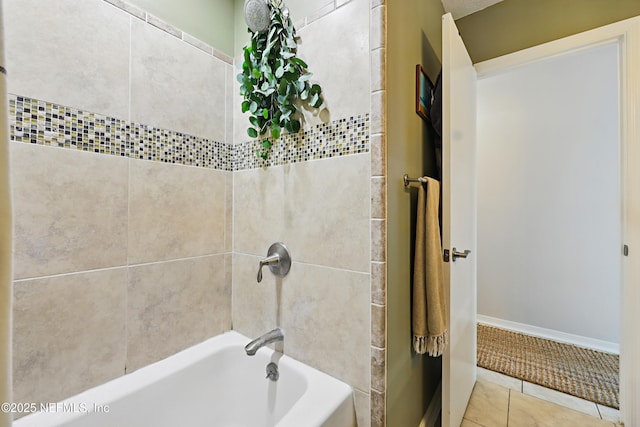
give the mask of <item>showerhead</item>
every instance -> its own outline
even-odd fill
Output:
[[[266,0],[245,0],[244,7],[245,20],[249,28],[255,33],[264,32],[269,28],[270,22],[270,10]]]

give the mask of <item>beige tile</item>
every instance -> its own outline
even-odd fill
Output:
[[[313,73],[312,81],[317,82],[322,86],[325,103],[324,107],[330,114],[330,120],[359,115],[369,112],[370,75],[369,42],[369,0],[355,0],[311,23],[299,31],[300,41],[297,55],[309,65],[308,71]],[[304,111],[306,126],[311,126],[320,123],[325,116],[312,111]],[[341,27],[341,31],[334,30]]]
[[[384,133],[386,125],[385,119],[386,120],[385,110],[386,106],[386,91],[382,90],[371,94],[371,105],[370,130],[372,134],[379,133]]]
[[[213,49],[211,46],[197,38],[188,34],[183,32],[182,35],[182,40],[199,49],[209,54],[213,54]]]
[[[153,15],[147,13],[147,23],[154,26],[159,29],[170,34],[171,35],[179,39],[182,39],[182,31],[172,25]]]
[[[225,106],[225,63],[161,30],[138,20],[132,20],[131,25],[132,42],[131,47],[131,120],[135,122],[165,128],[215,140],[220,142],[224,142],[226,125]]]
[[[159,360],[231,328],[231,289],[225,282],[224,254],[204,257],[129,267],[127,326],[127,373]]]
[[[386,64],[386,49],[380,48],[371,51],[371,91],[377,91],[385,89],[384,83],[384,79]]]
[[[616,409],[608,407],[603,405],[597,404],[598,410],[602,419],[616,423],[620,423],[620,411]]]
[[[100,0],[69,0],[62,2],[43,2],[39,0],[11,0],[3,2],[8,76],[8,92],[125,119],[128,115],[129,43],[129,14]]]
[[[336,9],[332,1],[331,3],[330,3],[311,13],[306,17],[307,23],[308,24],[317,20],[321,18],[334,11]]]
[[[473,422],[466,419],[463,419],[462,423],[460,427],[485,427]]]
[[[371,176],[384,176],[386,173],[386,138],[384,134],[371,134],[370,141],[371,165]]]
[[[243,99],[240,94],[240,84],[237,80],[236,76],[242,72],[242,60],[238,61],[234,61],[232,95],[233,107],[232,111],[233,121],[233,140],[227,142],[233,142],[233,144],[239,144],[251,140],[247,133],[247,130],[251,125],[249,121],[250,112],[242,113],[241,106]]]
[[[370,385],[370,316],[369,305],[370,295],[369,274],[353,272],[294,262],[289,275],[283,279],[281,308],[282,312],[282,324],[286,331],[285,346],[285,353],[297,359],[331,375],[361,390],[368,390]]]
[[[14,277],[18,279],[118,266],[126,264],[127,230],[127,204],[128,160],[116,157],[23,143],[11,142],[11,153],[15,241],[14,248]]]
[[[385,393],[378,392],[372,389],[371,394],[371,427],[386,427],[386,397]]]
[[[599,418],[600,416],[595,403],[570,395],[566,394],[534,384],[523,381],[523,393],[532,396],[554,403],[558,404],[571,409],[582,412],[595,417]]]
[[[148,161],[131,160],[130,174],[129,223],[129,246],[128,257],[131,264],[160,261],[219,253],[224,252],[225,221],[225,182],[228,172]]]
[[[13,396],[15,402],[55,402],[124,374],[126,351],[126,287],[127,273],[125,268],[119,268],[14,282],[13,325]]]
[[[284,243],[291,249],[294,262],[303,262],[369,273],[370,267],[369,250],[370,188],[369,175],[370,161],[368,153],[302,163],[282,167],[284,174],[284,213],[282,218]]]
[[[509,406],[509,389],[486,381],[478,380],[475,385],[465,413],[464,418],[468,420],[484,426],[499,427],[507,427],[507,418]]]
[[[371,219],[371,261],[384,262],[386,261],[386,221],[378,219]]]
[[[524,394],[512,392],[509,407],[509,427],[530,427],[534,426],[547,427],[554,427],[558,426],[567,427],[611,427],[612,423],[595,417],[576,411]]]
[[[225,253],[224,255],[225,269],[225,285],[229,288],[227,289],[232,289],[233,283],[233,254],[231,253]]]
[[[385,47],[386,25],[386,7],[380,2],[381,5],[371,9],[370,38],[370,43],[371,49],[383,48]]]
[[[234,251],[264,257],[270,244],[279,241],[284,242],[290,250],[294,262],[303,262],[365,272],[370,269],[367,251],[369,244],[370,189],[369,178],[369,159],[367,153],[331,159],[236,172],[234,176]],[[318,246],[318,241],[327,242]]]
[[[231,252],[233,249],[233,173],[225,173],[225,217],[224,221],[225,227],[224,234],[224,252]]]
[[[234,98],[237,96],[235,90],[236,74],[238,74],[234,68],[233,64],[225,64],[225,76],[226,80],[225,89],[225,143],[230,144],[234,143]]]
[[[522,385],[523,381],[512,377],[486,369],[479,367],[477,369],[477,379],[489,382],[514,390],[518,392],[522,392]]]
[[[262,257],[266,256],[268,248],[274,242],[283,241],[284,223],[284,177],[282,167],[273,167],[266,169],[254,169],[235,172],[233,177],[234,221],[233,247],[235,252],[254,255]],[[290,247],[294,261],[299,261],[295,249]]]
[[[386,388],[386,353],[385,349],[381,349],[376,347],[371,347],[371,388],[378,391],[383,392]]]
[[[386,344],[386,315],[385,306],[375,305],[377,304],[371,304],[371,315],[372,319],[371,326],[371,345],[380,348],[385,348]]]
[[[386,263],[378,262],[371,262],[371,278],[372,298],[371,302],[378,305],[386,305]]]
[[[371,427],[371,412],[370,403],[371,399],[369,394],[356,389],[354,392],[354,402],[356,414],[357,422],[357,427]]]
[[[386,216],[386,179],[383,177],[371,177],[371,217],[374,218],[384,219]]]
[[[145,11],[129,3],[122,0],[105,0],[114,6],[119,8],[139,18],[139,19],[146,20],[147,15]]]
[[[250,338],[255,338],[276,327],[283,327],[280,308],[282,297],[282,279],[277,278],[266,269],[263,272],[263,279],[261,283],[257,283],[256,277],[261,257],[241,254],[233,254],[233,293],[232,297],[233,329],[238,332]]]

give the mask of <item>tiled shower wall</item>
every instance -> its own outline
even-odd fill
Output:
[[[120,3],[127,11],[101,0],[71,0],[47,2],[36,0],[4,0],[6,50],[12,122],[11,162],[15,215],[14,276],[14,398],[16,402],[56,401],[160,359],[231,328],[231,205],[232,173],[229,169],[227,135],[231,130],[229,81],[233,78],[230,60],[180,33],[171,34],[157,27],[163,25],[142,11]]]
[[[314,80],[322,85],[326,108],[321,111],[305,111],[306,128],[312,128],[326,121],[366,117],[363,128],[366,132],[362,144],[348,155],[327,159],[281,164],[264,169],[245,169],[234,172],[233,328],[249,336],[257,336],[277,326],[285,329],[284,352],[353,386],[359,426],[370,427],[371,340],[370,289],[371,213],[370,173],[370,79],[369,0],[352,0],[332,8],[326,8],[325,15],[309,17],[296,24],[301,41],[298,54],[308,64]],[[267,273],[260,285],[255,282],[259,259],[265,256],[270,243],[283,241],[290,250],[293,261],[290,273],[281,279]],[[234,112],[234,141],[237,145],[246,139],[247,117],[240,113],[241,98],[236,96]]]
[[[384,9],[379,0],[341,0],[295,23],[302,41],[299,53],[324,89],[325,109],[305,112],[304,132],[278,140],[267,164],[254,157],[255,141],[245,140],[247,119],[240,114],[238,88],[230,59],[120,0],[69,0],[50,5],[33,0],[5,0],[12,106],[15,117],[13,151],[16,216],[15,363],[16,401],[56,400],[142,366],[230,328],[254,337],[280,325],[287,332],[283,352],[347,382],[354,388],[359,427],[384,425],[385,353],[385,200],[382,70],[384,66]],[[274,241],[283,241],[291,251],[294,263],[287,278],[277,279],[267,272],[261,285],[255,281],[259,260]]]

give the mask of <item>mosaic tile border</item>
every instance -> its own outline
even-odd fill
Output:
[[[318,125],[308,130],[304,130],[296,134],[283,134],[279,140],[274,143],[271,139],[272,147],[269,157],[265,160],[256,155],[256,151],[261,148],[261,141],[254,140],[235,145],[233,159],[233,170],[240,170],[281,165],[369,152],[369,114],[340,119],[331,122]]]
[[[257,140],[248,141],[237,145],[215,141],[183,133],[132,122],[32,98],[9,94],[10,137],[12,141],[42,145],[168,163],[230,171],[267,167],[369,152],[369,115],[340,119],[305,130],[293,135],[285,134],[275,144],[266,162],[255,154],[261,143]]]
[[[9,95],[10,135],[12,141],[22,142],[154,161],[231,171],[231,150],[228,144],[173,131],[140,124],[35,99],[13,95]]]

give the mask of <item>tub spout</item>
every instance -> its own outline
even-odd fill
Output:
[[[276,328],[255,339],[245,346],[245,350],[247,355],[251,356],[255,355],[258,350],[262,347],[271,343],[278,341],[282,341],[284,338],[284,331],[280,328]]]

